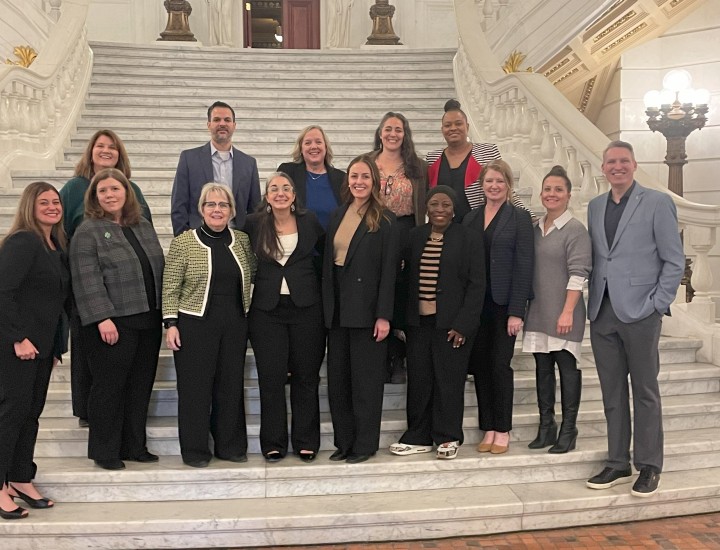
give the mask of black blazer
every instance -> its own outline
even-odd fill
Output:
[[[27,338],[38,349],[40,358],[47,358],[53,353],[58,326],[69,292],[69,270],[65,257],[62,269],[50,256],[51,252],[47,249],[40,237],[30,231],[21,231],[7,238],[0,249],[0,339],[3,347],[10,346]]]
[[[392,320],[393,314],[395,284],[399,261],[399,250],[398,233],[395,226],[395,216],[389,210],[385,210],[378,231],[369,232],[367,225],[362,221],[351,240],[340,280],[339,295],[340,312],[339,317],[340,327],[361,328],[372,327],[379,318]],[[345,204],[337,209],[331,216],[328,226],[323,264],[322,283],[323,308],[327,328],[332,328],[335,307],[334,268],[334,238],[338,228],[349,206]]]
[[[251,307],[266,311],[274,309],[279,302],[282,279],[286,279],[293,303],[298,307],[307,307],[321,301],[320,280],[316,260],[323,246],[325,233],[314,212],[307,211],[303,214],[295,217],[298,231],[298,244],[284,266],[278,262],[266,260],[259,256]],[[254,250],[257,243],[257,227],[260,219],[269,215],[263,211],[249,215],[244,231],[249,235]]]
[[[508,307],[508,315],[524,318],[528,299],[532,299],[532,282],[534,266],[534,250],[533,229],[530,213],[507,202],[499,212],[490,252],[490,265],[485,267],[490,271],[491,295],[494,302]],[[484,234],[484,206],[465,214],[462,224]]]
[[[305,208],[307,199],[307,189],[306,182],[307,172],[305,162],[290,162],[283,163],[278,167],[277,171],[286,173],[291,178],[295,188],[295,192],[298,206]],[[341,194],[342,187],[345,179],[345,172],[334,167],[326,164],[326,169],[329,176],[332,191],[338,205],[342,205],[343,201]]]
[[[445,329],[453,329],[468,338],[472,337],[479,327],[485,292],[485,257],[482,236],[476,232],[453,222],[445,231],[439,267],[436,302],[436,328]],[[409,244],[404,253],[404,259],[408,276],[407,321],[408,326],[420,326],[419,299],[420,261],[431,230],[431,224],[425,224],[410,231]]]

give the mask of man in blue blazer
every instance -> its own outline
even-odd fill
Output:
[[[631,491],[634,496],[648,497],[657,491],[663,464],[663,435],[661,403],[658,384],[659,360],[658,346],[662,315],[669,315],[669,307],[675,296],[684,270],[685,258],[679,235],[676,208],[669,194],[642,187],[633,179],[637,166],[632,145],[621,141],[612,141],[604,151],[602,169],[611,187],[610,191],[593,199],[588,206],[588,226],[593,246],[593,269],[590,282],[588,312],[591,323],[591,341],[603,397],[608,437],[608,459],[602,472],[587,480],[587,486],[594,489],[603,489],[631,481],[630,452],[631,424],[628,385],[628,373],[632,383],[634,417],[633,462],[640,474]]]
[[[200,147],[182,151],[177,168],[172,190],[171,203],[171,219],[175,237],[188,229],[200,227],[202,220],[198,208],[198,203],[202,187],[210,181],[224,184],[231,188],[236,204],[236,217],[229,222],[232,227],[243,228],[247,214],[252,212],[261,199],[256,159],[244,153],[232,146],[232,136],[236,127],[235,112],[228,104],[218,101],[209,106],[207,126],[211,136],[210,142]]]

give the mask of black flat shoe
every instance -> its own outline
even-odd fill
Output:
[[[238,454],[236,455],[232,455],[228,457],[217,457],[223,460],[224,460],[236,463],[244,463],[248,461],[247,455],[245,454]]]
[[[348,455],[347,453],[338,449],[329,457],[329,460],[334,461],[342,461],[347,459]]]
[[[83,428],[87,428],[89,427],[89,423],[87,418],[78,418],[78,423],[79,427]]]
[[[315,452],[304,453],[300,452],[298,454],[300,458],[303,462],[309,463],[314,461],[317,457],[317,453]]]
[[[94,460],[95,464],[100,467],[107,470],[122,470],[126,468],[124,462],[118,459],[112,459],[110,460]]]
[[[25,518],[29,515],[26,509],[18,507],[10,511],[6,511],[0,508],[0,518],[7,520],[13,520]]]
[[[278,451],[268,451],[264,456],[266,461],[271,463],[278,462],[284,458],[282,454]]]
[[[132,461],[142,463],[155,463],[159,461],[159,457],[158,456],[147,451],[146,451],[136,457],[123,457],[123,461],[124,460]]]
[[[198,468],[204,468],[208,466],[210,461],[205,459],[201,459],[199,460],[193,460],[183,461],[184,463],[185,464],[191,467]]]
[[[19,490],[11,484],[9,484],[9,488],[17,495],[9,495],[14,498],[19,498],[21,499],[32,508],[37,509],[43,509],[50,508],[54,506],[54,502],[46,498],[34,499]]]
[[[375,454],[352,454],[347,457],[346,463],[351,464],[355,464],[367,461]]]

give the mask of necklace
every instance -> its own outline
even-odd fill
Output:
[[[216,236],[209,233],[201,226],[200,228],[203,233],[207,236],[213,239],[218,239],[222,238],[222,235],[220,235]]]
[[[316,175],[315,176],[313,172],[307,171],[307,173],[313,181],[316,181],[327,174],[327,172],[321,173]]]
[[[429,237],[432,242],[439,242],[443,240],[443,234],[439,234],[438,236],[433,236],[433,233],[431,233]]]

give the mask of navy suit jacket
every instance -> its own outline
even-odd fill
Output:
[[[679,234],[676,207],[668,194],[643,187],[636,183],[618,225],[613,244],[608,245],[605,230],[605,215],[609,193],[605,193],[591,200],[588,207],[588,228],[591,238],[593,254],[593,269],[589,283],[588,317],[593,322],[597,317],[604,293],[607,286],[614,312],[622,322],[629,323],[644,319],[655,311],[661,314],[667,313],[676,293],[684,271],[685,258]]]
[[[524,318],[528,301],[533,298],[532,283],[534,271],[534,238],[531,217],[528,211],[508,203],[497,215],[498,219],[490,249],[490,265],[486,266],[490,273],[490,294],[495,304],[508,306],[508,315]],[[484,234],[484,207],[473,210],[464,217],[462,224]]]
[[[210,142],[200,147],[186,150],[181,153],[172,189],[171,206],[171,217],[174,235],[176,236],[189,229],[199,227],[203,221],[198,209],[198,203],[202,187],[207,183],[214,181]],[[232,190],[236,205],[235,227],[241,229],[244,225],[247,214],[253,212],[261,198],[257,165],[256,159],[233,147],[233,179]]]

